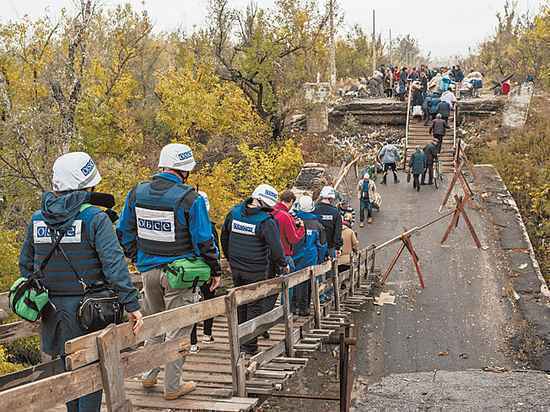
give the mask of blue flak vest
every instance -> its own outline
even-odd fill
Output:
[[[177,183],[158,177],[153,177],[152,181],[138,184],[135,189],[135,209],[137,233],[137,247],[148,255],[159,256],[180,256],[184,254],[193,252],[193,246],[189,229],[188,213],[194,201],[198,195],[192,187],[181,183]],[[177,211],[181,206],[184,210],[185,222],[180,222],[177,217]]]
[[[268,247],[260,238],[261,223],[273,217],[266,212],[262,211],[249,215],[244,213],[246,207],[243,202],[232,209],[231,213],[232,219],[229,240],[229,251],[230,259],[234,259],[242,262],[246,262],[252,265],[267,265],[268,261]]]
[[[369,195],[369,181],[364,179],[363,180],[362,184],[361,197],[362,199],[368,201],[370,200]]]
[[[316,265],[319,262],[320,258],[318,254],[318,245],[320,242],[318,230],[306,229],[304,237],[294,246],[294,253],[293,258],[296,266],[296,270],[300,270],[310,266]],[[304,220],[306,224],[308,223]]]
[[[90,225],[93,218],[102,211],[98,208],[85,203],[61,241],[60,245],[74,267],[87,285],[104,280],[101,262],[96,251],[91,244],[89,238]],[[51,296],[75,296],[82,295],[84,291],[75,274],[60,252],[56,250],[44,270],[44,277],[43,282]],[[32,241],[34,252],[34,270],[38,269],[40,265],[53,246],[51,232],[45,222],[41,211],[37,211],[32,218],[33,234]]]

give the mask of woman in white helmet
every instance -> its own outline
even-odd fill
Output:
[[[189,267],[190,262],[196,262],[200,267],[200,273],[211,274],[210,289],[213,291],[219,286],[221,271],[211,225],[205,201],[191,186],[186,184],[189,174],[194,168],[196,164],[192,151],[186,144],[171,143],[162,148],[158,165],[160,172],[154,175],[151,180],[137,185],[128,195],[117,229],[125,254],[134,261],[143,278],[144,288],[144,301],[147,315],[195,303],[199,299],[198,286],[201,286],[196,279],[190,286],[188,282],[180,284],[175,282],[169,283],[175,267]],[[174,400],[194,390],[197,385],[193,382],[181,382],[183,359],[178,359],[165,365],[164,396],[166,400]],[[146,389],[157,385],[160,368],[156,368],[143,374],[142,384]],[[189,326],[167,333],[166,340],[175,339],[182,336],[189,336],[193,326]],[[161,342],[163,338],[157,337],[146,341],[146,344]]]
[[[52,309],[42,314],[41,337],[41,349],[53,357],[63,356],[65,342],[88,333],[77,319],[77,311],[84,292],[79,276],[87,286],[101,282],[108,282],[118,293],[120,303],[128,313],[136,334],[142,326],[142,316],[139,310],[138,293],[131,281],[125,259],[112,226],[109,215],[92,203],[110,207],[114,206],[114,198],[109,195],[91,193],[102,178],[94,162],[89,155],[83,152],[72,152],[59,157],[53,165],[52,191],[43,194],[41,209],[33,214],[21,251],[19,264],[22,276],[29,277],[40,267],[54,247],[65,253],[53,253],[42,271],[41,281],[48,290]],[[102,394],[98,391],[67,403],[67,410],[100,411]]]
[[[251,196],[242,203],[234,207],[226,217],[221,234],[221,245],[230,266],[235,286],[241,286],[264,280],[274,275],[273,270],[278,274],[283,274],[288,271],[287,264],[280,238],[278,226],[271,213],[278,200],[278,191],[268,184],[261,184],[254,191]],[[271,308],[275,302],[276,295],[248,304],[239,306],[238,311],[239,323],[255,318]],[[254,353],[258,350],[257,337],[241,345],[241,350],[250,354]]]

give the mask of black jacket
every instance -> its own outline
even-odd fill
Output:
[[[328,248],[330,249],[334,248],[339,249],[343,246],[342,231],[342,218],[340,212],[335,206],[325,203],[319,202],[316,207],[313,213],[319,216],[320,222],[324,226],[326,234]]]
[[[280,235],[277,223],[271,216],[259,224],[254,236],[242,239],[245,243],[237,245],[231,244],[232,238],[233,220],[233,210],[226,217],[221,233],[221,246],[225,256],[228,260],[230,267],[237,270],[250,273],[264,273],[269,276],[273,269],[277,273],[283,273],[283,270],[287,265],[282,245],[280,239]],[[247,199],[244,204],[244,214],[252,218],[258,214],[267,211],[257,208],[253,208],[247,207],[253,199]],[[250,247],[245,246],[247,241],[251,242]],[[231,254],[232,251],[238,250],[238,254]]]
[[[436,160],[437,160],[438,155],[437,148],[433,143],[430,143],[425,146],[423,150],[426,156],[426,161],[428,165],[434,164],[432,163]]]
[[[432,122],[432,124],[429,130],[431,134],[433,131],[433,135],[445,136],[447,125],[445,120],[435,118]]]

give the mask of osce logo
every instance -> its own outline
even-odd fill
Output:
[[[275,193],[269,190],[265,190],[265,194],[273,198],[273,199],[277,199],[278,196],[277,193]]]
[[[193,157],[192,151],[185,151],[187,152],[182,152],[177,154],[177,156],[180,161],[184,161],[189,159]]]
[[[172,222],[148,220],[148,219],[138,218],[138,226],[143,229],[162,232],[172,232]]]
[[[84,176],[88,176],[94,169],[95,168],[95,164],[91,158],[82,169],[81,167],[81,172],[82,172]]]
[[[235,220],[232,223],[232,232],[241,234],[246,235],[250,235],[254,236],[255,234],[256,229],[256,225],[248,223]]]
[[[46,226],[38,226],[36,230],[36,236],[39,238],[50,238],[52,237],[52,233],[50,229]],[[76,227],[74,226],[70,226],[65,233],[65,237],[75,237],[76,235]]]

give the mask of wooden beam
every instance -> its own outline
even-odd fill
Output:
[[[338,313],[340,310],[340,283],[338,269],[338,265],[336,260],[334,260],[333,263],[333,278],[332,280],[334,292],[334,296],[335,308]]]
[[[100,358],[99,360],[103,386],[105,394],[107,408],[108,412],[132,412],[132,407],[130,402],[126,397],[124,385],[124,378],[121,365],[120,352],[120,344],[119,339],[114,329],[114,323],[103,329],[97,339],[97,345]]]
[[[101,372],[99,362],[75,370],[63,373],[35,382],[16,387],[2,392],[2,411],[8,411],[41,412],[75,399],[102,389],[102,383]],[[131,377],[162,364],[173,361],[188,353],[189,346],[189,338],[185,337],[158,344],[147,345],[134,352],[123,353],[121,363],[124,378]]]
[[[311,269],[310,275],[311,293],[311,297],[313,301],[314,309],[314,320],[315,328],[320,328],[321,316],[321,309],[319,291],[319,285],[314,271]]]
[[[354,267],[354,253],[350,253],[350,264],[349,275],[350,279],[349,294],[350,296],[354,296],[355,292],[356,283]]]
[[[201,302],[158,313],[144,318],[144,326],[138,335],[134,335],[129,323],[120,324],[115,327],[115,332],[117,335],[122,349],[134,346],[148,338],[164,334],[173,330],[194,324],[207,319],[225,314],[225,299],[223,296],[217,298],[211,299],[206,302]],[[101,332],[95,332],[69,341],[65,343],[66,361],[66,366],[67,370],[72,370],[97,361],[99,357],[96,341]]]
[[[287,278],[283,284],[283,289],[282,293],[283,299],[284,317],[285,329],[286,354],[289,358],[294,356],[294,343],[292,335],[293,327],[293,316],[291,311],[290,300],[289,285],[289,281]]]
[[[233,393],[238,394],[242,389],[242,385],[239,381],[238,361],[240,357],[240,348],[239,335],[237,305],[234,290],[225,296],[225,308],[227,318],[230,352],[231,365],[232,381]]]
[[[0,376],[0,392],[14,387],[33,382],[35,382],[60,373],[65,372],[64,363],[62,359],[57,359],[43,363],[6,375]]]
[[[32,323],[27,321],[18,321],[14,322],[0,325],[0,343],[7,343],[17,339],[32,336],[37,336],[40,332],[40,328],[41,322],[36,322]]]
[[[290,289],[291,288],[299,284],[309,280],[310,276],[310,268],[306,268],[301,270],[294,273],[287,277],[288,281],[288,285]]]
[[[281,291],[281,285],[283,282],[283,276],[242,286],[232,289],[232,292],[235,293],[235,299],[238,306],[256,301],[263,298],[277,294]]]
[[[245,343],[251,339],[260,335],[268,330],[284,318],[284,306],[279,306],[263,314],[238,325],[238,332],[239,342]]]

